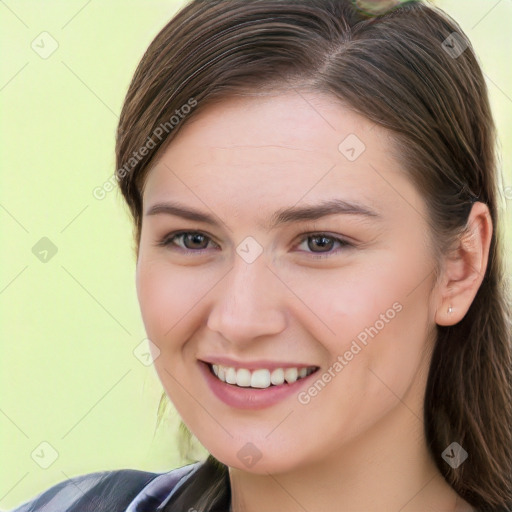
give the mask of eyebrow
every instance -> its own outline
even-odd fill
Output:
[[[381,219],[381,215],[367,207],[358,203],[339,199],[330,199],[322,202],[316,205],[294,206],[278,210],[271,216],[270,220],[265,227],[269,230],[274,229],[280,225],[303,221],[313,221],[328,216],[341,214],[359,216],[365,218],[370,218]],[[205,223],[214,226],[219,224],[213,216],[184,206],[178,203],[165,202],[153,205],[146,211],[145,216],[151,216],[161,214],[165,214],[180,217],[188,220]]]

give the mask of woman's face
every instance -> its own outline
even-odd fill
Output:
[[[166,391],[189,429],[215,457],[228,465],[260,473],[284,471],[331,457],[390,421],[409,433],[412,422],[421,433],[422,401],[434,325],[433,260],[429,244],[425,204],[394,157],[389,132],[338,104],[333,97],[305,92],[231,99],[208,107],[182,129],[149,174],[143,194],[143,220],[137,270],[137,290],[144,323],[153,348],[156,369]],[[210,364],[220,365],[218,378],[210,371]]]

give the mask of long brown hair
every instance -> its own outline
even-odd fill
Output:
[[[439,258],[463,234],[472,204],[477,200],[488,205],[494,228],[486,274],[469,311],[458,324],[448,327],[437,326],[437,338],[432,358],[424,403],[425,441],[440,472],[457,493],[478,510],[498,512],[512,509],[512,378],[510,298],[505,283],[503,228],[499,205],[499,175],[496,163],[495,131],[485,81],[469,40],[455,21],[439,9],[420,1],[395,2],[395,7],[381,11],[359,8],[348,0],[193,0],[179,11],[150,44],[135,73],[122,110],[117,135],[116,152],[119,186],[133,217],[136,254],[139,246],[142,221],[142,188],[148,172],[182,126],[212,102],[265,89],[305,89],[325,93],[393,133],[398,158],[427,205],[432,238]],[[196,501],[191,497],[188,504],[211,502],[226,474],[226,467],[210,456],[207,461],[218,469],[195,484]],[[469,453],[469,459],[455,470],[440,455],[455,440]],[[132,157],[143,148],[151,147],[138,159]]]

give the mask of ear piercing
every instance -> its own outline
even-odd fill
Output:
[[[448,311],[448,314],[451,314],[453,310],[451,306],[450,305],[447,311]]]

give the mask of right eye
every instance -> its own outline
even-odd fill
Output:
[[[202,247],[204,246],[208,246],[208,241],[212,241],[209,237],[203,233],[196,231],[181,231],[179,232],[175,232],[165,235],[157,244],[158,246],[170,248],[172,250],[177,250],[186,254],[201,254],[207,249]],[[177,241],[181,241],[182,245],[175,242]]]

